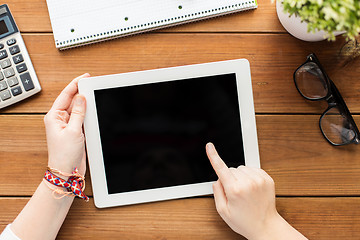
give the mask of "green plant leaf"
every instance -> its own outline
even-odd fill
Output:
[[[308,24],[308,32],[314,32],[324,30],[328,35],[328,40],[335,40],[334,31],[345,31],[344,36],[348,39],[355,39],[355,37],[359,35],[360,29],[360,0],[283,0],[284,11],[290,14],[290,16],[294,14],[299,17]]]

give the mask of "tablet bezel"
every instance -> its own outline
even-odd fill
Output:
[[[85,78],[81,79],[78,84],[79,89],[79,93],[84,95],[87,101],[87,108],[84,125],[88,158],[94,198],[95,206],[99,208],[118,206],[173,199],[196,196],[212,194],[212,182],[200,183],[130,192],[112,194],[108,194],[99,128],[94,92],[96,90],[164,82],[232,73],[236,73],[236,80],[239,104],[241,127],[245,161],[245,165],[259,168],[260,164],[253,98],[249,62],[245,59],[232,60],[168,68],[135,72],[119,74]]]

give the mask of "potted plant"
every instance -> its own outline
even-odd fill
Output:
[[[277,13],[280,21],[287,31],[294,36],[302,40],[309,41],[318,41],[326,39],[335,40],[335,35],[343,34],[348,40],[355,40],[355,38],[360,32],[360,0],[277,0]]]

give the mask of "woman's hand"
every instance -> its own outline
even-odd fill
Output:
[[[274,181],[266,172],[261,169],[242,166],[236,168],[228,168],[227,166],[219,156],[213,144],[209,142],[206,146],[206,151],[211,163],[219,178],[213,185],[214,197],[217,210],[220,215],[229,226],[236,232],[251,240],[264,239],[306,239],[286,222],[278,213],[276,209],[275,198],[275,192]]]
[[[55,101],[51,109],[46,115],[44,119],[46,131],[48,150],[48,166],[54,168],[70,175],[76,166],[79,170],[79,174],[85,175],[86,165],[86,158],[84,142],[84,136],[82,128],[86,110],[86,101],[84,96],[78,94],[78,81],[82,78],[91,76],[89,74],[85,74],[73,80],[60,94]]]
[[[77,94],[78,90],[77,82],[82,78],[90,75],[84,74],[71,82],[61,93],[57,98],[49,112],[46,115],[44,119],[46,130],[48,150],[48,163],[49,167],[55,168],[65,173],[71,173],[77,166],[80,174],[84,175],[86,167],[85,156],[84,135],[82,129],[86,108],[85,97]],[[54,198],[54,193],[43,180],[30,200],[14,221],[11,227],[15,234],[22,239],[55,239],[58,232],[65,218],[74,199],[73,196]]]

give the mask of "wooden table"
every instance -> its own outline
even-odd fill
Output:
[[[337,85],[356,121],[360,126],[360,61],[354,61],[344,67],[338,53],[345,41],[340,38],[335,42],[306,43],[291,37],[281,26],[276,16],[275,5],[269,0],[258,0],[260,7],[256,10],[168,29],[65,51],[58,51],[55,46],[45,0],[10,0],[8,4],[21,31],[43,89],[39,95],[19,104],[0,111],[0,231],[13,220],[29,199],[40,182],[47,165],[47,149],[44,129],[43,118],[57,95],[76,76],[89,71],[93,76],[241,58],[246,58],[250,61],[262,167],[274,178],[276,184],[277,208],[283,217],[310,239],[360,239],[360,146],[333,147],[326,142],[319,131],[318,122],[319,116],[326,107],[326,103],[315,103],[304,100],[295,89],[292,78],[293,71],[304,61],[308,53],[315,52],[333,80]],[[216,213],[213,197],[194,198],[106,209],[96,209],[92,200],[88,203],[76,199],[57,239],[242,239],[229,228]],[[91,187],[87,187],[87,194],[92,195]],[[88,177],[88,186],[92,185]]]

